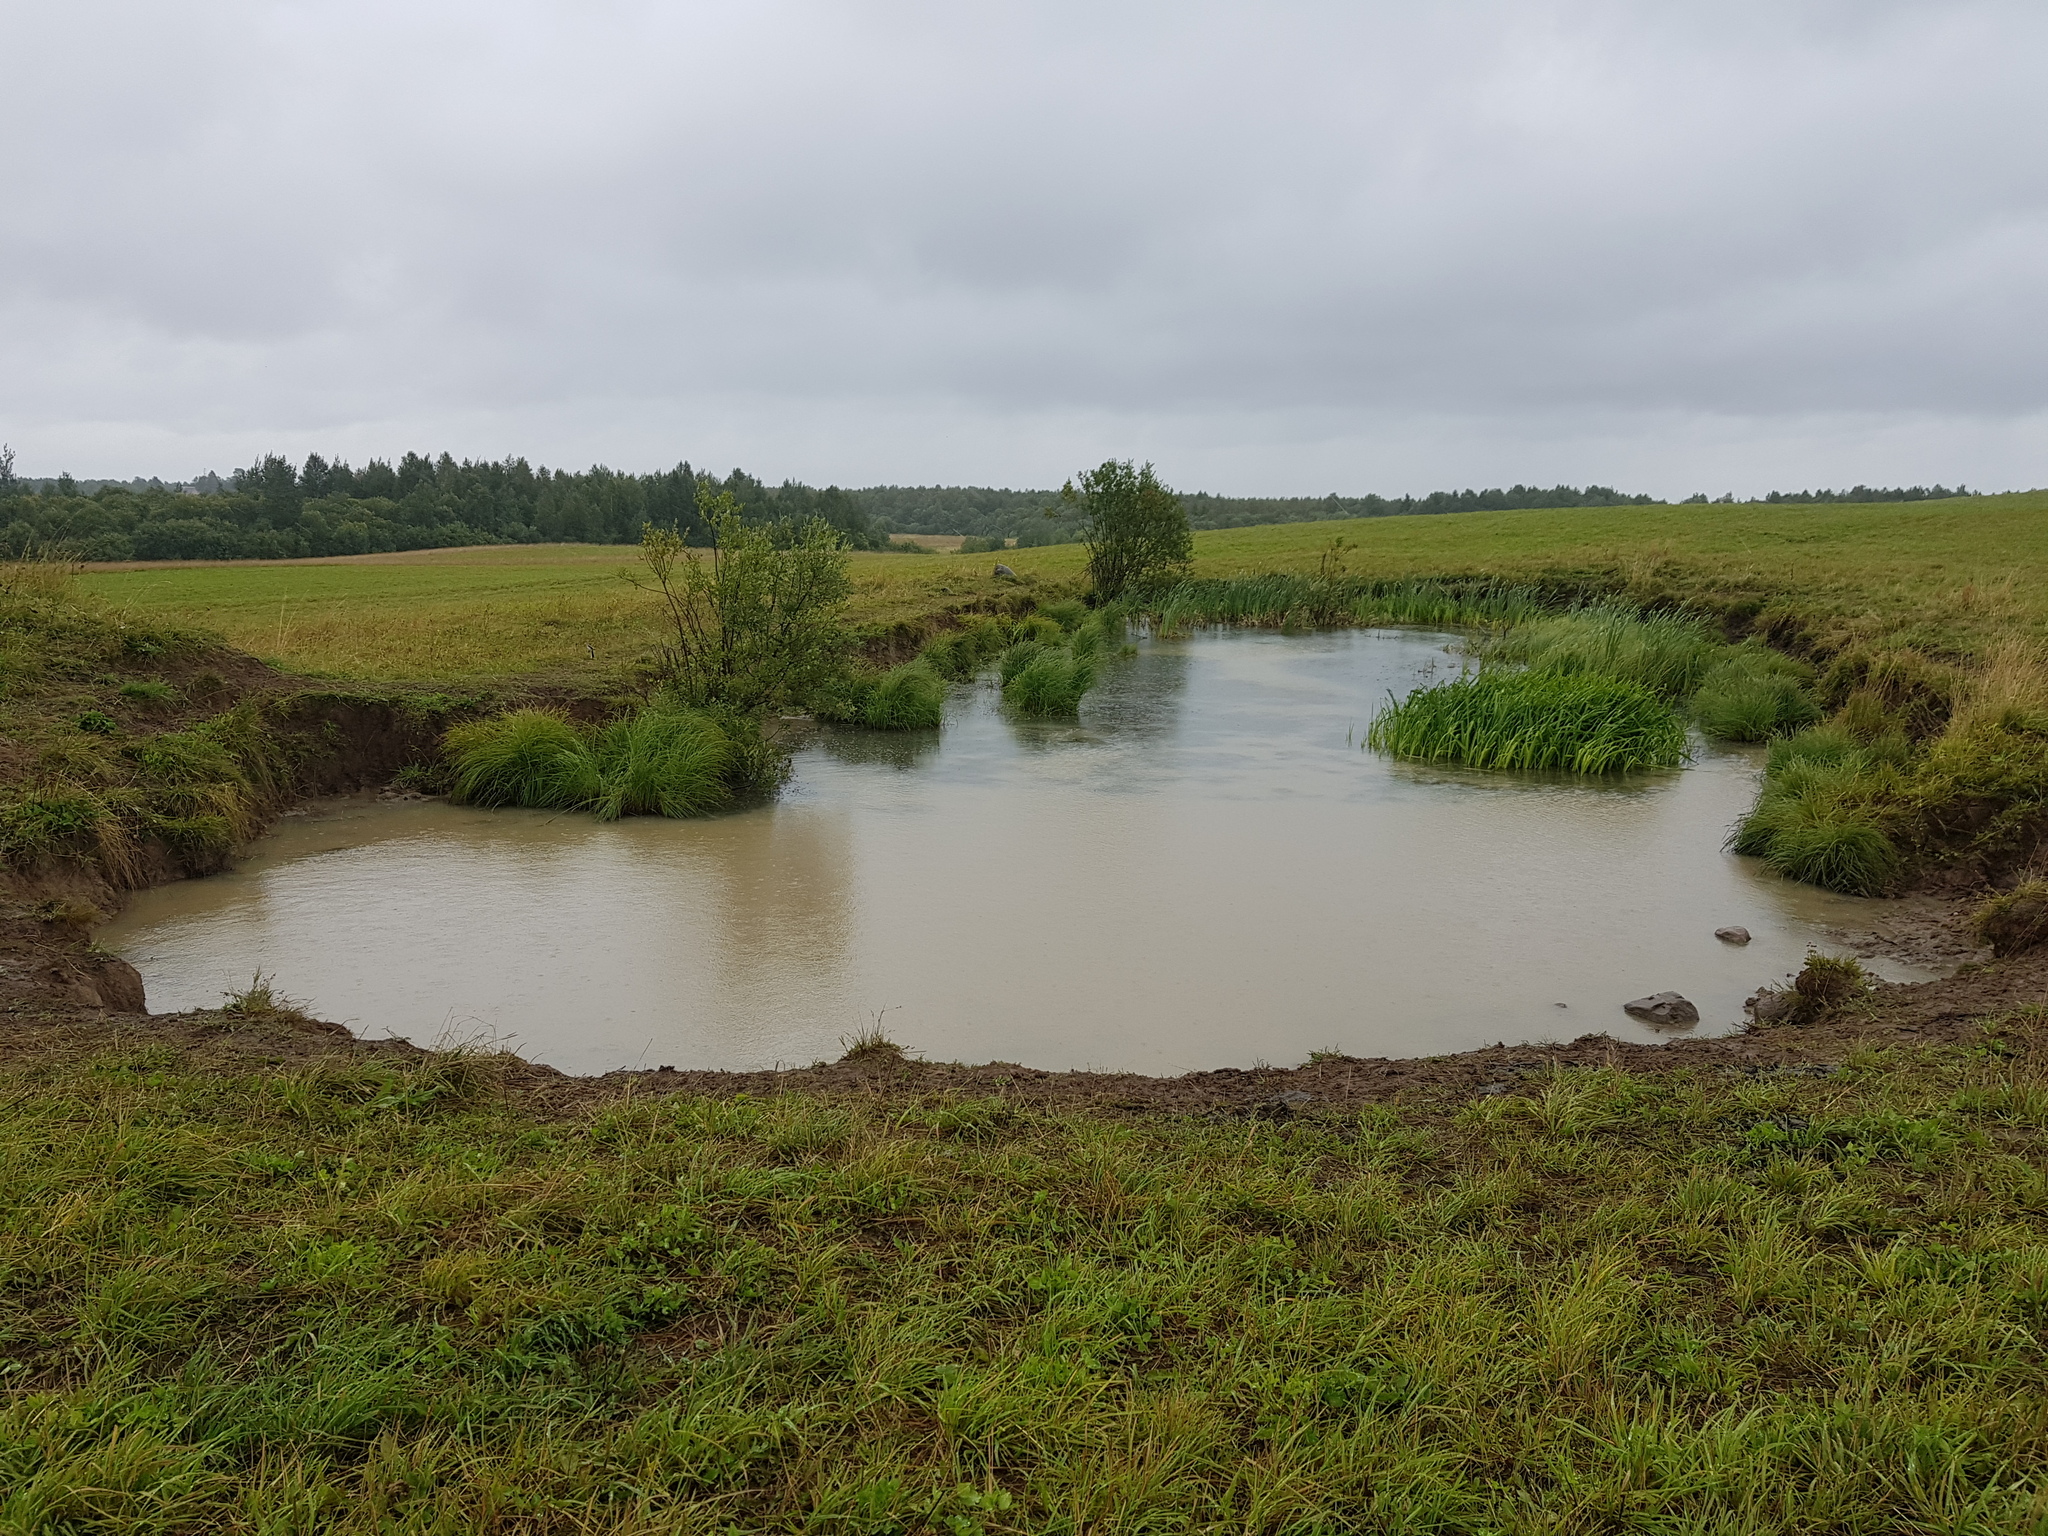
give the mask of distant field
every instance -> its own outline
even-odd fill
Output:
[[[1779,600],[1844,637],[1900,640],[1937,654],[1970,655],[2004,634],[2048,637],[2048,491],[2001,496],[1864,506],[1692,505],[1449,514],[1270,526],[1196,534],[1196,574],[1311,569],[1335,536],[1350,542],[1349,567],[1356,574],[1564,577],[1698,598]],[[117,610],[217,631],[235,644],[293,670],[324,675],[460,678],[623,662],[656,641],[652,600],[628,582],[636,557],[631,546],[536,545],[301,562],[92,570],[80,580]],[[854,621],[887,624],[997,590],[991,555],[856,554]],[[1083,551],[1073,545],[1006,551],[1005,562],[1042,585],[1072,587],[1081,578]]]

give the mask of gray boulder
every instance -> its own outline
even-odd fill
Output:
[[[996,563],[992,573],[995,578],[1012,581],[1020,580],[1015,571],[1006,564]]]
[[[1751,934],[1744,926],[1727,926],[1715,929],[1715,937],[1721,941],[1735,945],[1745,945],[1751,942]]]
[[[1696,1006],[1676,992],[1665,991],[1627,1002],[1623,1006],[1628,1014],[1660,1027],[1672,1027],[1697,1023],[1700,1015]]]

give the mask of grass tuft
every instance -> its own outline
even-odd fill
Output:
[[[2048,881],[2032,879],[1985,902],[1973,913],[1972,930],[1978,942],[1991,948],[1995,956],[2003,957],[2028,950],[2048,939]]]
[[[610,723],[597,732],[588,753],[596,773],[596,791],[580,805],[605,822],[627,815],[655,815],[683,818],[706,815],[726,807],[734,797],[727,778],[732,758],[731,743],[716,722],[699,712],[654,705]]]
[[[946,681],[932,665],[920,659],[897,667],[880,676],[869,694],[861,714],[862,723],[874,729],[932,729],[943,724],[946,696]]]
[[[1033,643],[1029,641],[1005,655],[1006,676],[1003,693],[1006,704],[1025,715],[1047,718],[1076,718],[1081,700],[1097,679],[1094,656],[1062,647],[1036,646],[1013,672],[1008,665],[1012,655]]]
[[[738,798],[771,788],[781,778],[777,753],[741,723],[723,724],[705,713],[658,703],[587,733],[553,711],[527,708],[451,728],[443,741],[452,766],[451,799],[481,806],[587,811],[605,821],[629,815],[700,816],[725,808]]]
[[[1679,766],[1686,757],[1684,729],[1670,707],[1644,686],[1597,676],[1488,671],[1415,692],[1383,709],[1369,726],[1367,746],[1393,755],[1427,761],[1449,761],[1487,769],[1561,769],[1592,774]]]
[[[587,738],[561,714],[547,709],[525,708],[453,727],[444,736],[443,747],[454,766],[451,799],[488,808],[513,807],[564,809],[586,805],[600,792],[597,766]]]
[[[1522,662],[1531,673],[1561,676],[1594,676],[1637,684],[1666,701],[1679,701],[1697,690],[1720,661],[1724,646],[1700,620],[1669,612],[1645,613],[1621,604],[1591,605],[1516,626],[1487,648],[1488,658]]]

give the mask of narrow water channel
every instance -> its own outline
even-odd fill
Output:
[[[1760,754],[1699,744],[1692,768],[1607,782],[1439,769],[1386,761],[1358,746],[1383,698],[1458,669],[1450,637],[1387,630],[1300,636],[1241,633],[1146,643],[1087,698],[1078,726],[1013,721],[987,685],[957,690],[944,731],[904,735],[821,729],[798,753],[792,786],[777,805],[702,821],[626,820],[352,799],[289,818],[230,873],[143,892],[102,938],[139,966],[155,1011],[212,1006],[260,970],[326,1018],[424,1043],[488,1039],[573,1072],[640,1066],[747,1068],[834,1058],[845,1038],[874,1027],[928,1058],[1169,1073],[1221,1065],[1298,1064],[1313,1050],[1409,1056],[1602,1032],[1652,1039],[1619,1005],[1646,992],[1677,989],[1700,1005],[1705,1034],[1735,1026],[1744,996],[1877,905],[1790,884],[1722,851],[1725,832],[1750,804]],[[1722,924],[1746,925],[1756,940],[1739,950],[1712,937]]]

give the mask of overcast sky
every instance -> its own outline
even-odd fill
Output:
[[[1048,485],[1105,456],[1153,458],[1170,484],[1234,493],[1398,492],[1517,481],[1598,481],[1660,494],[1942,480],[1995,489],[2048,485],[2048,5],[1945,0],[1333,3],[634,3],[215,3],[0,0],[0,428],[27,474],[188,476],[272,451],[390,457],[407,448],[645,470],[680,461],[819,482]]]

